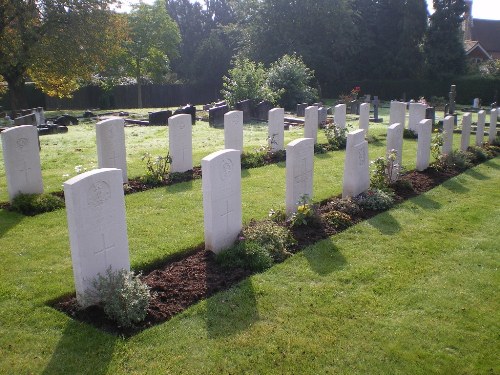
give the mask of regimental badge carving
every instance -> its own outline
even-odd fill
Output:
[[[105,202],[109,200],[111,195],[109,186],[105,181],[101,181],[93,184],[89,189],[87,198],[88,200],[88,205],[94,207],[98,207],[102,206]]]
[[[224,181],[230,178],[233,168],[233,164],[231,160],[229,159],[225,159],[222,161],[221,176],[221,180]]]
[[[29,142],[28,138],[19,138],[16,143],[18,149],[22,150],[25,146],[27,146]]]

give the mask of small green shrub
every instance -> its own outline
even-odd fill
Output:
[[[361,194],[355,198],[359,206],[365,209],[376,211],[380,211],[388,209],[394,205],[394,199],[393,195],[389,192],[378,189],[371,189],[366,192]]]
[[[403,132],[403,138],[408,139],[416,139],[418,138],[418,134],[414,131],[410,129],[406,129],[406,127]]]
[[[397,180],[399,167],[399,163],[397,163],[397,151],[393,149],[387,153],[386,157],[380,157],[375,160],[371,162],[372,168],[371,173],[371,187],[375,189],[387,189],[391,182]]]
[[[226,268],[241,268],[248,269],[252,271],[260,272],[271,267],[273,263],[273,258],[265,247],[254,241],[242,240],[244,241],[239,241],[233,246],[217,254],[216,261],[222,266]]]
[[[276,210],[272,209],[269,211],[268,216],[270,219],[271,220],[276,223],[284,223],[286,220],[286,211],[282,208],[280,208]]]
[[[110,266],[104,275],[99,274],[92,284],[94,290],[88,292],[87,298],[91,301],[100,301],[106,315],[111,319],[117,322],[120,326],[127,327],[131,327],[145,319],[151,296],[149,287],[140,280],[140,275],[136,275],[132,272],[123,269],[119,270],[112,270]]]
[[[168,175],[170,170],[170,166],[172,161],[170,154],[164,157],[160,156],[153,157],[150,153],[145,153],[141,159],[143,161],[146,163],[146,175],[142,178],[144,183],[149,184],[153,186],[161,185]]]
[[[314,154],[324,154],[328,152],[328,148],[330,147],[326,147],[326,145],[319,144],[315,143],[314,146]]]
[[[443,158],[443,162],[447,167],[452,168],[458,170],[464,170],[473,166],[470,160],[470,155],[464,151],[454,150],[448,154]]]
[[[297,211],[293,213],[289,219],[289,222],[292,227],[295,227],[309,225],[313,225],[319,222],[319,219],[316,208],[311,202],[309,196],[305,195],[300,198],[298,204]]]
[[[352,217],[358,215],[361,211],[360,207],[359,206],[352,198],[348,197],[346,198],[338,199],[334,199],[328,203],[328,206],[335,211],[339,211],[348,215]]]
[[[493,157],[493,155],[487,150],[481,147],[476,146],[472,146],[470,147],[469,147],[468,151],[471,157],[474,162],[483,162]]]
[[[335,151],[336,150],[346,149],[348,127],[342,128],[335,124],[336,123],[331,123],[324,126],[324,132],[331,150]]]
[[[347,214],[343,212],[339,211],[330,211],[323,216],[323,219],[338,230],[343,230],[347,228],[353,224],[352,218]]]
[[[255,152],[245,152],[241,154],[241,168],[246,169],[257,168],[262,166],[266,163],[265,159],[266,157],[267,151],[257,151]]]
[[[10,209],[13,211],[21,213],[25,215],[31,216],[46,212],[50,212],[64,207],[65,205],[63,199],[56,196],[48,193],[42,194],[19,194],[15,196],[11,204]]]
[[[289,251],[290,247],[294,245],[295,242],[288,228],[281,226],[270,220],[266,220],[262,221],[253,221],[242,230],[242,238],[246,241],[254,242],[266,249],[271,256],[276,262],[281,262],[292,254]]]

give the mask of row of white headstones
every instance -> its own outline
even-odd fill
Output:
[[[96,123],[96,138],[99,169],[83,173],[65,182],[64,189],[72,260],[77,297],[80,304],[85,305],[91,302],[87,297],[86,291],[91,288],[92,280],[109,269],[130,269],[123,186],[128,181],[126,160],[124,124],[123,119],[113,118]],[[243,112],[233,111],[226,114],[224,127],[225,149],[211,154],[201,160],[205,242],[206,249],[217,253],[233,244],[242,228],[241,169],[240,155],[243,149]],[[43,188],[36,128],[28,124],[8,129],[1,134],[4,159],[10,197],[23,193],[43,193]],[[317,138],[318,124],[318,106],[306,107],[304,137],[290,142],[286,147],[286,213],[290,214],[296,211],[300,199],[305,195],[312,199],[314,146]],[[343,184],[343,197],[356,196],[368,190],[370,185],[367,133],[369,117],[369,103],[364,103],[360,112],[360,129],[348,133],[347,140]],[[192,153],[192,128],[190,115],[181,114],[169,118],[169,151],[172,157],[171,172],[183,172],[193,168]],[[410,103],[410,125],[419,119],[414,129],[418,134],[417,159],[417,170],[425,170],[429,165],[432,121],[424,119],[426,110],[415,113]],[[392,101],[387,138],[387,151],[396,150],[399,166],[402,160],[403,132],[406,114],[406,103]],[[269,125],[270,146],[274,151],[284,149],[284,109],[276,108],[269,112]],[[444,119],[444,143],[442,152],[446,154],[452,151],[454,118],[450,116]],[[470,143],[471,123],[471,113],[465,113],[462,120],[462,132],[461,149],[466,150]],[[479,111],[476,144],[483,144],[486,112]],[[335,123],[342,127],[346,126],[346,105],[339,105],[335,107]],[[497,110],[491,110],[489,141],[493,140],[496,133]]]

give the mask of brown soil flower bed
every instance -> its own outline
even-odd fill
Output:
[[[135,327],[127,329],[118,326],[106,317],[102,308],[95,306],[84,309],[79,309],[74,295],[59,300],[50,304],[55,308],[66,313],[73,318],[93,325],[107,332],[128,337],[152,326],[164,322],[199,301],[205,299],[218,292],[227,289],[251,275],[252,272],[242,268],[224,269],[216,262],[214,254],[204,250],[204,244],[200,246],[144,273],[141,278],[151,289],[153,297],[149,306],[146,319]],[[454,170],[436,171],[433,167],[422,172],[412,171],[404,175],[401,180],[411,182],[411,184],[399,183],[394,186],[397,203],[425,192],[454,176],[458,175],[460,171]],[[335,234],[341,231],[320,219],[315,225],[296,227],[291,230],[298,243],[292,251],[297,252],[309,245]],[[372,217],[379,213],[375,211],[361,210],[358,214],[351,216],[354,224]],[[341,197],[335,197],[319,203],[319,214],[324,214],[332,210],[333,201]]]

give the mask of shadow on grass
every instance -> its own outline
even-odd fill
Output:
[[[441,208],[442,205],[427,196],[423,194],[419,196],[412,199],[412,202],[419,206],[423,209],[428,210],[433,210]]]
[[[259,317],[256,300],[251,278],[247,278],[235,286],[224,292],[216,294],[207,300],[206,315],[206,321],[208,334],[210,338],[215,338],[232,336],[247,329],[254,323],[259,320]]]
[[[174,194],[178,192],[187,191],[192,190],[193,186],[193,180],[192,180],[184,182],[178,183],[166,186],[165,188],[168,193],[172,193]]]
[[[470,176],[476,179],[481,180],[487,180],[491,178],[487,176],[482,173],[481,173],[474,169],[470,169],[466,171],[465,174]]]
[[[75,371],[77,368],[78,373],[85,373],[97,375],[107,373],[108,367],[111,360],[117,338],[114,336],[105,334],[85,324],[69,320],[49,362],[42,373],[44,375],[77,373]]]
[[[311,269],[319,275],[324,276],[341,269],[345,266],[346,262],[345,258],[339,251],[330,238],[328,238],[317,243],[314,247],[310,247],[304,250],[304,255],[309,263]]]
[[[497,170],[500,170],[500,165],[496,159],[491,159],[493,160],[490,160],[485,163],[487,166]]]
[[[470,189],[461,184],[457,179],[451,179],[442,184],[443,187],[448,190],[455,193],[465,193],[469,191]]]
[[[375,217],[368,220],[368,224],[379,230],[381,234],[390,235],[395,234],[401,230],[401,226],[397,220],[388,212],[380,214]]]
[[[18,213],[12,212],[2,209],[0,209],[0,238],[11,229],[18,224],[24,219],[24,215]]]

